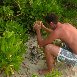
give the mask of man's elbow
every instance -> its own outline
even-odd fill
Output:
[[[43,44],[42,43],[38,43],[39,47],[43,47]]]
[[[43,47],[43,45],[39,45],[39,47]]]

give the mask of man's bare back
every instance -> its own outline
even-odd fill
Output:
[[[60,39],[64,42],[71,48],[73,52],[77,54],[77,41],[76,43],[77,39],[77,29],[70,24],[66,23],[64,24],[62,24],[58,26],[58,30],[60,34]],[[60,27],[60,31],[59,29]]]

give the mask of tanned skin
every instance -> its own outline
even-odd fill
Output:
[[[39,24],[35,23],[34,26],[35,31],[36,29],[37,36],[37,40],[40,47],[44,47],[44,52],[46,57],[46,61],[48,69],[39,70],[40,75],[41,74],[45,74],[51,71],[52,69],[53,67],[54,69],[54,64],[55,62],[54,57],[57,57],[60,49],[60,47],[58,46],[53,45],[52,43],[55,39],[59,39],[66,43],[72,50],[74,52],[71,52],[77,54],[77,41],[76,43],[77,39],[77,29],[70,24],[69,23],[65,23],[63,24],[59,22],[56,24],[55,25],[52,21],[50,24],[50,25],[52,29],[49,29],[44,26],[42,22],[39,21],[37,22],[41,24]],[[50,35],[45,39],[42,38],[40,30],[43,29],[48,32],[49,32]]]

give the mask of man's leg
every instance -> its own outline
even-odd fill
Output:
[[[61,47],[56,46],[52,44],[49,44],[45,46],[44,55],[45,53],[46,61],[48,69],[40,70],[39,72],[40,74],[44,74],[50,72],[54,66],[55,60],[54,62],[55,56],[56,58],[59,52],[60,48]]]

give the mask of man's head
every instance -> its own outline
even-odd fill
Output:
[[[45,18],[45,19],[49,25],[50,25],[52,29],[55,29],[58,22],[58,17],[53,13],[49,14],[48,13],[46,17]]]

